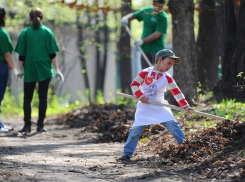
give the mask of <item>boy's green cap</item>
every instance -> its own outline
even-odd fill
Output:
[[[175,59],[175,64],[179,64],[181,60],[180,57],[176,57],[174,53],[170,50],[168,49],[165,49],[158,51],[155,56],[155,61],[156,63],[158,59],[162,57],[170,57],[174,59]]]

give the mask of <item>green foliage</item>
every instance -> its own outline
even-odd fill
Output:
[[[200,126],[203,128],[209,128],[215,126],[216,125],[212,120],[210,121],[206,121],[200,122]]]
[[[245,112],[245,104],[240,102],[236,102],[236,100],[234,99],[223,99],[221,103],[219,104],[214,104],[213,107],[214,109],[211,114],[218,115],[224,117],[228,119],[232,119],[238,117],[239,117],[243,120],[244,120]]]
[[[245,79],[245,77],[242,76],[244,72],[240,72],[237,76],[237,77],[241,77],[241,78]]]
[[[81,107],[82,107],[82,100],[80,101],[78,100],[73,103],[69,103],[69,101],[70,95],[66,95],[58,97],[59,96],[54,95],[51,89],[51,87],[48,92],[48,106],[46,114],[48,116],[50,116],[69,112],[70,111],[75,110]],[[18,103],[15,99],[13,95],[11,95],[9,87],[7,87],[7,89],[5,93],[3,101],[2,100],[1,117],[7,118],[5,117],[23,117],[24,113],[23,112],[23,93],[22,93],[18,96],[19,100]],[[34,93],[32,103],[32,117],[34,118],[38,117],[38,110],[39,102],[37,90],[35,90]]]
[[[104,104],[105,103],[102,91],[101,90],[97,90],[96,99],[96,103],[99,104]]]
[[[145,142],[149,139],[147,138],[143,138],[139,140],[141,142]]]

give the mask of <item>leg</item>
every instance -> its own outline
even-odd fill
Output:
[[[151,63],[153,67],[154,63],[155,65],[155,53],[145,53],[146,56]],[[150,66],[149,64],[148,66],[148,64],[143,56],[141,54],[141,63],[142,69],[144,69]]]
[[[179,125],[176,121],[172,120],[170,121],[169,121],[161,123],[161,124],[169,130],[174,136],[178,143],[179,144],[183,143],[184,139],[185,141],[186,139]]]
[[[46,116],[47,104],[47,99],[49,84],[51,79],[49,79],[39,82],[38,95],[39,93],[39,113],[38,126],[39,128],[43,128],[44,124],[43,125],[44,121],[44,120]]]
[[[36,83],[37,82],[24,82],[24,103],[23,107],[24,111],[24,116],[25,126],[31,126],[31,104],[32,100],[35,87]]]
[[[122,156],[125,155],[129,156],[130,157],[132,156],[133,152],[134,152],[140,137],[145,127],[144,125],[142,126],[135,126],[130,129],[129,134],[129,135],[126,142],[124,147],[124,151]]]
[[[9,73],[9,65],[7,63],[0,61],[0,112],[1,110],[1,104],[2,100],[3,100],[7,85],[8,81]],[[8,130],[3,128],[5,127],[4,126],[0,119],[0,132],[8,132]]]
[[[9,68],[8,64],[1,61],[0,62],[0,110],[1,108],[1,103],[4,97],[4,96],[8,82],[9,74]]]

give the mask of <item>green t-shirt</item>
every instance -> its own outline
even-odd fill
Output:
[[[13,49],[12,43],[10,38],[8,34],[5,30],[0,27],[0,61],[5,61],[5,59],[4,54],[8,52],[12,53]]]
[[[44,81],[44,80],[52,78],[54,76],[53,73],[52,60],[51,62],[50,54],[52,54],[59,51],[53,32],[50,29],[43,25],[41,25],[38,29],[34,30],[32,26],[28,27],[22,31],[19,37],[17,44],[14,51],[20,54],[18,55],[25,56],[24,67],[24,82]]]
[[[164,37],[167,30],[167,16],[166,12],[162,11],[162,12],[158,14],[154,13],[153,8],[154,7],[148,7],[133,13],[134,18],[138,20],[139,21],[143,21],[143,28],[142,39],[150,35],[156,31],[158,31],[162,33],[160,37],[157,39],[151,42],[143,44],[141,47],[144,52],[149,53],[155,53],[165,48],[165,39]]]

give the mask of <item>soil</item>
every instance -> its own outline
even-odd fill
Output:
[[[101,182],[120,181],[124,182],[153,181],[157,182],[164,181],[186,181],[174,171],[170,169],[164,170],[156,166],[148,165],[147,157],[152,156],[152,153],[143,151],[139,147],[135,153],[130,162],[121,162],[116,160],[121,154],[123,149],[124,143],[98,143],[99,133],[81,132],[81,128],[70,128],[70,126],[63,124],[58,124],[49,118],[45,125],[48,131],[43,133],[37,133],[35,124],[32,125],[32,133],[25,135],[16,132],[23,127],[23,123],[20,119],[16,120],[5,120],[4,125],[13,126],[14,130],[7,133],[0,133],[1,142],[0,147],[0,181],[64,181]]]
[[[37,133],[35,124],[32,125],[32,133],[24,135],[17,132],[23,125],[22,119],[8,120],[4,121],[5,125],[13,126],[14,130],[7,133],[0,133],[1,140],[0,151],[0,181],[110,181],[123,181],[121,182],[147,181],[245,181],[245,122],[239,122],[240,116],[233,120],[227,120],[220,122],[214,127],[204,129],[198,125],[194,125],[195,122],[208,121],[205,118],[193,115],[180,115],[177,120],[185,134],[187,139],[184,144],[178,145],[172,135],[161,125],[154,125],[146,127],[138,144],[137,148],[130,161],[123,162],[116,160],[120,156],[134,118],[135,109],[131,107],[123,105],[103,104],[105,105],[92,105],[58,116],[47,118],[45,125],[49,132]],[[187,125],[187,121],[194,121]]]

